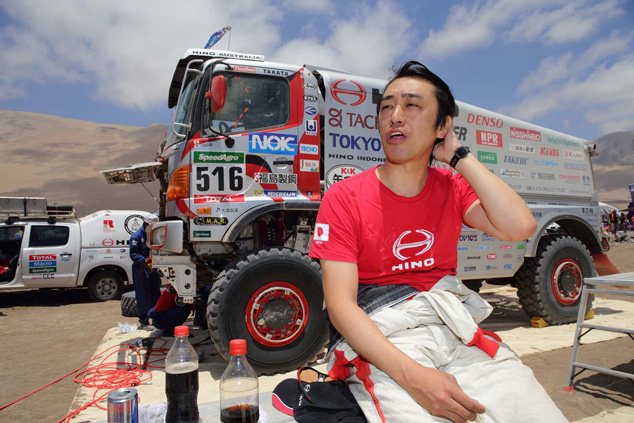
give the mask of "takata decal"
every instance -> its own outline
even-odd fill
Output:
[[[357,166],[351,165],[340,165],[332,168],[327,172],[326,178],[326,182],[328,186],[332,185],[337,182],[339,182],[350,177],[363,172],[363,169]]]
[[[356,106],[363,103],[367,97],[367,93],[364,87],[360,84],[351,80],[342,79],[334,82],[330,87],[330,93],[335,101],[344,105]]]
[[[297,136],[287,134],[265,133],[251,133],[249,136],[249,152],[256,153],[291,155],[297,155],[297,144],[298,146]]]
[[[143,225],[143,216],[136,214],[127,217],[125,221],[124,226],[127,232],[132,235],[133,234]]]

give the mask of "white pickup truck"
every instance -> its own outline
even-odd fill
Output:
[[[146,211],[113,211],[103,210],[78,219],[71,206],[48,206],[45,198],[22,198],[0,197],[0,290],[31,288],[58,288],[87,287],[90,298],[95,301],[103,301],[120,298],[126,283],[132,283],[132,262],[129,256],[129,238],[142,224]]]

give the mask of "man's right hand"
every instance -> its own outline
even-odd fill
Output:
[[[433,415],[446,418],[455,423],[462,423],[475,420],[477,414],[485,413],[485,407],[475,400],[466,395],[459,386],[455,377],[440,370],[419,365],[416,371],[408,372],[406,379],[402,385],[416,401]]]

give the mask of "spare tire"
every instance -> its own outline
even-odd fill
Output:
[[[121,298],[121,312],[122,316],[127,317],[137,317],[136,298],[136,292],[132,291],[123,294]]]

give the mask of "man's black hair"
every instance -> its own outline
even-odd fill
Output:
[[[442,79],[432,72],[424,65],[416,61],[408,61],[397,69],[393,66],[392,70],[394,75],[387,83],[383,91],[384,93],[391,83],[400,78],[407,77],[419,78],[430,82],[435,88],[434,92],[438,105],[438,111],[434,129],[439,129],[445,125],[447,116],[453,117],[457,115],[457,107],[453,96],[449,87]],[[380,110],[381,102],[380,100],[377,105],[377,117]],[[435,145],[442,141],[440,138],[435,141]],[[430,165],[433,160],[433,155],[430,159]]]

